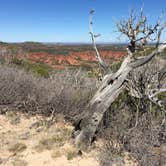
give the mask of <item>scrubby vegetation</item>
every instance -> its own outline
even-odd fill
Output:
[[[46,44],[35,42],[26,42],[18,44],[23,50],[32,53],[36,53],[43,52],[48,54],[57,55],[69,55],[70,52],[77,52],[88,51],[92,51],[92,49],[91,45],[87,44],[70,44],[72,45],[64,44]],[[105,45],[104,44],[100,44],[98,45],[101,50],[105,50],[120,51],[124,51],[124,45],[113,45],[109,44]]]
[[[23,112],[32,115],[41,114],[39,115],[47,116],[53,119],[60,113],[67,121],[73,122],[76,117],[87,109],[87,104],[94,93],[98,85],[98,82],[95,77],[95,73],[92,73],[94,77],[89,77],[89,73],[80,69],[78,70],[65,70],[50,74],[48,78],[38,77],[28,70],[24,70],[24,67],[17,67],[23,64],[19,61],[15,61],[15,65],[0,65],[0,110],[2,114],[6,113],[10,117],[11,121],[14,117],[12,112]],[[102,139],[104,143],[100,150],[99,159],[101,165],[106,166],[112,164],[118,163],[123,165],[125,153],[129,153],[132,159],[143,165],[165,165],[166,160],[165,155],[166,126],[161,126],[164,115],[160,109],[147,100],[139,100],[133,97],[129,96],[127,92],[122,93],[110,108],[105,114],[98,133],[97,132],[97,137]],[[68,135],[68,131],[64,131],[63,137],[59,137],[56,135],[49,138],[43,138],[35,148],[38,151],[42,151],[45,149],[49,149],[58,144],[60,147],[64,140],[69,139],[71,135],[71,129]],[[156,66],[152,72],[153,72],[162,66],[156,64],[160,62],[156,58],[153,62],[139,71],[145,76],[145,72],[148,73],[150,68],[155,65]],[[70,160],[78,154],[74,151],[70,151],[66,153],[68,160]],[[16,149],[21,150],[27,148],[21,144],[15,144],[12,149]],[[52,155],[54,159],[55,157],[62,155],[56,151]],[[116,71],[120,62],[113,66],[112,69]],[[142,84],[146,82],[146,78],[141,79],[141,74],[139,74]],[[42,122],[42,125],[49,126],[49,124]],[[136,73],[138,71],[134,71],[131,75]]]
[[[19,113],[24,113],[29,116],[34,115],[40,115],[49,119],[35,122],[29,129],[36,128],[38,132],[49,130],[51,125],[60,114],[67,122],[72,122],[75,127],[73,131],[69,128],[57,128],[51,135],[42,137],[33,148],[39,153],[41,153],[46,150],[53,150],[51,157],[55,159],[62,155],[62,148],[71,138],[84,138],[80,141],[92,134],[95,136],[89,137],[94,139],[87,139],[98,152],[98,159],[101,166],[122,165],[126,165],[126,156],[131,161],[136,165],[149,166],[166,166],[166,112],[164,112],[166,106],[165,102],[166,94],[164,91],[159,94],[155,94],[156,90],[162,90],[162,86],[165,85],[166,71],[165,69],[166,63],[165,59],[166,51],[155,53],[160,56],[147,56],[154,51],[153,45],[143,46],[138,53],[133,43],[134,52],[129,44],[128,48],[128,58],[134,58],[124,63],[124,59],[119,59],[119,61],[113,62],[109,65],[102,61],[98,52],[97,53],[99,60],[104,67],[104,70],[94,68],[86,64],[82,65],[86,70],[74,69],[59,71],[51,70],[47,65],[40,63],[33,63],[24,59],[20,59],[14,55],[23,50],[29,53],[39,52],[43,52],[54,55],[59,54],[68,55],[70,51],[76,51],[89,50],[89,46],[85,45],[82,49],[78,46],[68,46],[64,50],[62,45],[56,48],[54,45],[45,45],[35,42],[27,42],[19,44],[19,48],[15,44],[9,45],[5,43],[0,43],[0,45],[7,47],[5,51],[6,55],[12,56],[7,59],[3,55],[0,59],[0,113],[5,114],[11,124],[15,125],[20,122]],[[108,79],[103,88],[98,91],[97,95],[104,91],[102,95],[96,96],[96,103],[99,105],[92,105],[88,104],[98,87],[106,69],[111,72],[104,77]],[[7,150],[15,155],[26,150],[27,145],[20,142],[16,142]],[[79,150],[73,149],[66,149],[65,154],[67,160],[72,160],[80,154],[82,156],[82,147],[78,146]],[[119,89],[124,88],[122,92],[112,95],[117,89],[116,84],[119,84]],[[18,163],[24,165],[28,164],[20,159],[12,165],[19,165]],[[109,46],[101,46],[101,50],[113,49]],[[107,103],[107,99],[103,104],[102,101],[104,97],[109,100],[112,97],[111,103]],[[102,146],[97,147],[96,143],[100,138]],[[154,94],[159,98],[156,100],[149,96]],[[95,112],[100,113],[101,109],[106,110],[95,116]],[[155,91],[150,93],[149,85]],[[122,69],[118,70],[122,63],[123,65]],[[111,89],[110,86],[115,86],[116,89]],[[145,65],[147,58],[150,62]],[[117,48],[123,50],[123,46]],[[128,72],[126,77],[124,70]],[[97,125],[98,129],[93,130]],[[90,130],[86,130],[87,125]],[[25,135],[24,136],[25,139],[29,136]],[[106,93],[110,90],[111,94]],[[135,61],[140,63],[131,63]],[[83,137],[83,131],[86,136]],[[61,149],[54,150],[58,147]],[[152,34],[150,30],[148,34]],[[93,32],[91,34],[93,39]],[[100,104],[104,106],[99,107]],[[90,117],[92,117],[92,124]],[[144,66],[139,65],[142,63]],[[107,109],[104,108],[106,105]],[[132,70],[127,70],[133,68]]]
[[[93,92],[96,88],[96,84],[95,80],[90,78],[86,77],[86,73],[82,72],[81,70],[75,71],[63,71],[52,74],[49,78],[45,79],[41,77],[36,77],[32,74],[20,69],[16,67],[11,67],[4,65],[0,65],[0,106],[11,107],[21,112],[25,112],[31,114],[42,114],[48,116],[52,114],[56,114],[60,113],[69,118],[74,118],[74,116],[80,113],[85,107],[90,97],[92,96]],[[6,109],[1,109],[2,114]]]
[[[129,158],[136,163],[136,165],[150,166],[159,165],[164,166],[166,163],[165,147],[166,139],[166,125],[163,121],[165,114],[161,109],[151,102],[145,99],[138,99],[131,96],[125,91],[124,93],[119,96],[110,108],[105,114],[103,120],[101,124],[101,129],[98,134],[104,140],[105,140],[99,156],[100,164],[103,166],[109,166],[110,164],[117,165],[124,165],[126,157],[129,153]],[[146,85],[151,76],[156,72],[160,70],[161,67],[163,70],[166,63],[162,64],[160,63],[157,58],[149,64],[131,73],[130,77],[134,77],[136,74],[136,77],[139,81],[137,86],[142,92],[146,92]],[[161,98],[165,101],[165,93],[163,93]],[[163,78],[165,78],[165,72],[163,72]]]
[[[25,71],[30,72],[31,72],[37,76],[48,78],[52,69],[48,66],[46,64],[38,63],[33,63],[27,60],[17,59],[19,58],[14,58],[11,63],[12,65],[16,65],[16,67],[19,67],[24,69]]]
[[[98,87],[103,73],[100,69],[92,68],[85,65],[86,70],[71,68],[69,69],[58,71],[53,70],[45,64],[40,63],[33,63],[25,59],[20,59],[14,56],[8,61],[1,56],[0,73],[0,113],[5,114],[11,124],[15,125],[21,122],[18,113],[25,113],[29,115],[41,115],[45,117],[49,117],[50,121],[41,121],[33,126],[42,126],[42,129],[48,130],[53,121],[60,115],[64,117],[66,121],[75,122],[76,118],[90,108],[87,105]],[[165,146],[166,142],[166,123],[162,124],[165,115],[161,109],[145,98],[141,99],[138,99],[129,95],[127,91],[124,91],[116,100],[105,114],[98,131],[96,134],[96,139],[100,138],[104,145],[98,149],[98,159],[101,166],[110,166],[110,163],[116,165],[123,165],[126,161],[126,157],[137,165],[150,166],[157,165],[166,166],[166,150]],[[147,84],[150,80],[152,75],[164,68],[166,64],[165,59],[165,49],[164,52],[147,65],[131,72],[129,78],[135,81],[135,85],[143,94],[146,90]],[[34,148],[39,153],[45,150],[51,150],[57,147],[62,147],[73,135],[72,130],[62,129],[55,134],[48,137],[42,138]],[[28,148],[25,143],[17,142],[8,149],[12,154],[20,153]],[[65,151],[66,160],[71,160],[79,155],[77,149],[70,149]],[[123,60],[123,58],[118,61],[112,60],[110,67],[113,72],[116,72],[119,68]],[[61,156],[64,152],[56,150],[52,152],[52,158],[56,159]],[[145,56],[153,51],[153,47],[151,47],[145,51],[139,53],[139,56]],[[161,93],[157,98],[164,100],[166,96],[166,93]],[[8,50],[15,50],[15,46],[9,46]],[[22,161],[15,161],[15,164],[22,163]],[[13,56],[18,53],[13,51],[12,51]],[[165,72],[161,72],[163,73],[162,77],[165,78]],[[60,132],[60,136],[57,136],[58,132]],[[37,46],[41,43],[35,43]],[[26,43],[30,45],[34,43]]]

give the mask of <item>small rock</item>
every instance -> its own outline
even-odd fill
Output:
[[[18,137],[23,140],[27,140],[29,137],[30,136],[30,132],[26,132],[22,134]]]

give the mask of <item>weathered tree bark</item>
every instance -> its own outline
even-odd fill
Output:
[[[116,100],[120,93],[123,93],[124,90],[128,81],[127,77],[132,70],[141,66],[149,62],[153,57],[161,52],[166,48],[166,44],[159,45],[159,39],[156,45],[157,46],[155,50],[149,55],[143,58],[140,58],[136,59],[133,54],[135,52],[137,45],[136,47],[136,42],[142,40],[142,38],[146,40],[153,33],[149,30],[147,34],[143,35],[145,36],[138,39],[136,38],[140,31],[142,34],[141,28],[146,23],[146,19],[144,18],[142,13],[141,12],[141,16],[143,20],[142,22],[137,24],[136,29],[132,27],[134,23],[130,20],[133,20],[130,18],[127,25],[129,29],[126,30],[123,26],[122,30],[122,34],[124,30],[125,29],[125,34],[129,35],[129,39],[130,37],[132,42],[134,39],[134,43],[132,46],[130,43],[127,49],[128,54],[124,60],[123,61],[120,68],[119,69],[116,73],[112,73],[109,67],[102,59],[96,46],[95,41],[95,37],[98,37],[98,35],[94,35],[92,28],[93,23],[92,20],[92,16],[90,16],[90,33],[92,40],[93,46],[96,53],[96,57],[98,60],[100,65],[103,69],[105,71],[105,75],[103,79],[99,88],[94,96],[91,100],[88,106],[88,110],[76,120],[75,127],[74,135],[75,139],[75,143],[78,147],[79,146],[83,144],[88,145],[92,142],[96,132],[99,125],[102,120],[104,113],[108,110],[112,103]],[[163,30],[163,26],[158,33],[158,38],[160,38],[161,32],[159,32]],[[157,24],[153,29],[153,31],[157,31],[156,27],[160,26]],[[90,14],[92,15],[95,11],[91,11]]]

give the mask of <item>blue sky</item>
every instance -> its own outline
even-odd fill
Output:
[[[94,27],[96,31],[102,34],[101,38],[98,40],[101,42],[118,42],[117,38],[118,34],[114,32],[116,31],[115,24],[116,20],[127,16],[130,8],[140,9],[144,1],[144,6],[145,12],[150,19],[151,23],[155,21],[162,11],[166,11],[166,1],[164,0],[110,0],[0,0],[0,41],[13,42],[31,41],[50,42],[89,42],[90,40],[88,32],[88,14],[90,9],[92,8],[96,10],[95,17],[94,19],[95,23]]]

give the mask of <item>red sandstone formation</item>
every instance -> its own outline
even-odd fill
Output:
[[[77,66],[85,63],[96,62],[97,62],[95,57],[95,53],[92,51],[83,51],[79,52],[70,52],[69,55],[54,55],[43,53],[32,53],[27,55],[27,58],[32,61],[35,62],[41,62],[46,64],[50,66],[50,67],[62,69],[63,68],[66,66]],[[100,50],[101,56],[102,56],[106,59],[112,59],[117,60],[122,57],[125,56],[125,52],[123,51],[116,51],[102,50],[101,52]]]

